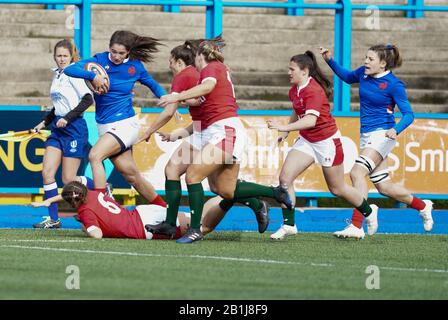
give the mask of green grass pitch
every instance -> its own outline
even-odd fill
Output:
[[[270,240],[268,234],[225,232],[218,232],[208,235],[206,240],[190,245],[179,245],[172,241],[152,241],[121,239],[109,239],[97,240],[86,238],[79,230],[48,230],[0,229],[0,299],[227,299],[448,299],[448,235],[393,235],[379,234],[360,241],[338,239],[327,233],[301,233],[294,237],[277,242]],[[67,278],[74,275],[66,268],[72,265],[79,267],[79,289],[66,289]],[[371,274],[366,272],[367,266],[379,267],[379,289],[366,289],[366,283],[372,283]]]

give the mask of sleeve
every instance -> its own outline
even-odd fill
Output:
[[[217,81],[219,77],[219,70],[213,66],[209,66],[205,68],[201,71],[201,83],[205,82],[203,81],[211,80],[217,83]]]
[[[86,93],[82,98],[77,106],[72,110],[66,114],[63,118],[69,123],[75,119],[75,118],[80,117],[85,110],[91,105],[93,104],[93,97],[91,93]]]
[[[363,66],[359,68],[354,71],[348,70],[340,66],[335,60],[331,59],[327,62],[330,67],[335,73],[335,74],[345,82],[349,84],[358,83],[359,81],[360,76],[364,73],[364,68]]]
[[[153,93],[157,98],[159,98],[164,95],[166,95],[166,92],[164,88],[156,81],[155,81],[145,68],[144,68],[142,64],[142,70],[140,74],[139,82],[148,87]]]
[[[84,225],[87,231],[90,231],[96,228],[101,230],[100,227],[100,226],[93,211],[89,209],[84,209],[83,211],[79,213],[79,218]]]
[[[319,117],[321,113],[323,107],[325,103],[325,98],[321,95],[324,93],[317,91],[312,91],[304,97],[305,111],[305,115],[310,114],[314,115],[317,117]]]
[[[84,79],[80,78],[68,77],[69,81],[72,86],[80,99],[87,94],[92,94],[91,90],[88,88],[86,84]]]
[[[391,93],[394,100],[400,111],[403,115],[401,119],[394,127],[398,135],[403,131],[410,125],[411,125],[414,120],[414,114],[411,106],[407,97],[406,91],[406,87],[402,81],[398,81],[392,88]]]
[[[95,78],[96,74],[92,71],[86,71],[84,68],[85,64],[89,62],[98,62],[97,56],[95,54],[95,56],[88,59],[82,60],[72,64],[68,66],[64,69],[64,72],[67,76],[77,78],[81,78],[89,80],[93,80]]]
[[[55,108],[53,107],[50,112],[47,113],[44,119],[43,118],[46,127],[54,120],[56,116],[55,115]]]
[[[181,92],[186,90],[185,87],[185,78],[181,76],[179,77],[175,77],[173,80],[170,93],[181,93]]]

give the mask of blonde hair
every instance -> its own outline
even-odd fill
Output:
[[[202,41],[199,46],[197,53],[197,54],[201,54],[203,55],[206,62],[217,61],[224,62],[224,57],[222,53],[223,46],[224,48],[225,46],[225,41],[219,36],[217,37],[209,40]]]
[[[70,53],[71,57],[71,61],[69,62],[76,62],[80,60],[80,57],[78,51],[76,47],[72,41],[68,39],[63,39],[56,43],[55,47],[54,48],[53,55],[55,55],[57,48],[61,48],[60,47],[67,49]]]

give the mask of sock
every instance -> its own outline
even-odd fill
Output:
[[[156,195],[158,196],[152,200],[151,203],[152,204],[161,206],[166,208],[167,206],[167,204],[160,195]]]
[[[58,189],[57,184],[58,183],[54,182],[53,183],[47,184],[43,186],[44,188],[44,195],[45,199],[48,199],[58,195]],[[58,220],[58,204],[56,203],[52,203],[48,208],[49,215],[51,219],[55,221]]]
[[[295,209],[290,210],[286,208],[282,208],[282,213],[284,221],[283,221],[285,225],[294,226],[295,224]]]
[[[234,200],[223,199],[219,204],[219,206],[222,210],[226,212],[230,210],[233,206],[235,202]]]
[[[372,210],[366,199],[363,199],[363,203],[358,207],[355,208],[365,217],[367,217],[371,214]]]
[[[351,222],[354,226],[360,229],[362,228],[363,221],[364,217],[359,210],[355,209],[353,211]]]
[[[94,187],[94,183],[92,179],[88,177],[84,176],[80,176],[81,183],[85,185],[89,190],[93,190],[95,189]]]
[[[234,199],[235,199],[239,201],[245,198],[248,198],[262,196],[272,198],[274,198],[274,193],[272,188],[270,187],[253,183],[244,181],[237,181],[237,183],[234,194]]]
[[[203,188],[201,183],[187,185],[188,191],[190,209],[191,217],[191,228],[197,229],[200,227],[204,202],[204,193]]]
[[[238,202],[247,206],[253,210],[255,212],[259,211],[263,206],[262,202],[258,199],[256,198],[245,198],[247,199],[242,199],[238,201]]]
[[[106,189],[104,188],[96,188],[92,190],[99,192],[106,194],[104,193],[106,193]]]
[[[181,183],[180,181],[172,180],[166,180],[165,185],[165,190],[166,194],[165,197],[168,204],[167,209],[167,213],[166,222],[174,226],[175,227],[178,214],[178,210],[182,194]]]
[[[411,204],[410,203],[411,208],[415,209],[419,211],[423,210],[426,206],[426,204],[420,199],[414,196],[413,197]]]

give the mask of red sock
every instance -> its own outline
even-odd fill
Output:
[[[102,193],[106,193],[106,188],[95,188],[94,191],[101,192]]]
[[[424,209],[426,206],[426,204],[420,199],[414,196],[413,195],[413,199],[410,205],[411,207],[412,208],[420,211]]]
[[[352,219],[351,221],[354,226],[360,229],[362,228],[363,221],[364,217],[360,211],[356,209],[355,208],[352,215]]]
[[[160,195],[156,195],[158,196],[152,200],[151,204],[158,205],[166,208],[167,206],[167,204]]]

